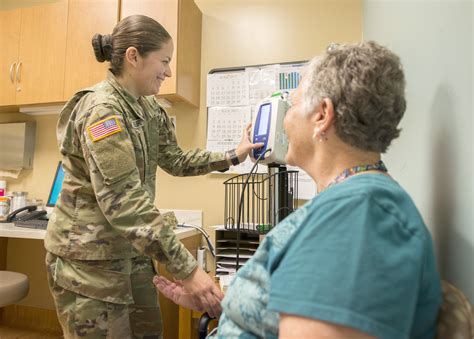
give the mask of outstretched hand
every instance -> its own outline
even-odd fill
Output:
[[[164,277],[162,276],[156,276],[153,278],[153,282],[161,294],[172,301],[176,304],[182,306],[186,308],[195,310],[202,311],[199,306],[194,303],[193,299],[189,293],[184,289],[184,287],[180,281],[172,282]]]
[[[236,153],[238,157],[240,162],[241,162],[245,161],[251,150],[260,148],[264,146],[264,143],[255,143],[255,144],[251,142],[251,131],[252,125],[249,123],[245,128],[240,142],[236,149]]]

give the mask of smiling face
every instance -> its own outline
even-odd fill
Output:
[[[137,70],[135,76],[136,85],[139,95],[152,95],[158,93],[162,83],[167,77],[171,77],[172,73],[171,74],[170,64],[174,47],[171,38],[169,41],[163,44],[161,49],[156,51],[150,52],[144,57],[138,56]]]

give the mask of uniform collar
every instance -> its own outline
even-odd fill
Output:
[[[143,115],[142,108],[139,102],[140,97],[136,98],[125,89],[118,81],[114,74],[109,70],[107,74],[107,81],[118,93],[125,101],[128,105],[139,118],[143,119]]]
[[[110,84],[113,87],[119,92],[124,99],[131,103],[137,103],[138,99],[128,92],[118,81],[114,74],[109,70],[107,74],[107,80]]]

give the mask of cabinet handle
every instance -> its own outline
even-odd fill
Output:
[[[18,84],[21,80],[21,67],[22,63],[21,61],[17,64],[16,71],[16,77]]]
[[[12,83],[14,83],[14,79],[13,70],[15,69],[16,63],[17,62],[15,62],[11,64],[9,74],[10,72],[10,79]]]

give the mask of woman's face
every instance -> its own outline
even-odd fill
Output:
[[[141,95],[152,95],[158,93],[162,83],[167,77],[171,77],[172,73],[171,74],[170,63],[173,52],[173,43],[171,39],[168,42],[163,44],[161,49],[159,50],[148,53],[144,58],[140,57],[136,75],[137,88]]]
[[[284,121],[284,128],[288,139],[289,145],[287,154],[285,160],[287,164],[300,167],[304,169],[306,163],[311,160],[314,153],[314,144],[312,136],[314,129],[313,125],[311,122],[311,115],[305,115],[302,111],[302,92],[300,85],[291,96],[292,105],[286,114]]]

